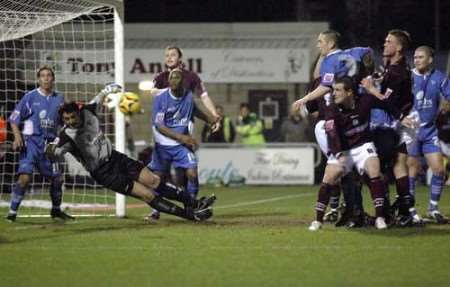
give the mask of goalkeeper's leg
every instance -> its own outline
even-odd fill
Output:
[[[210,209],[202,210],[195,210],[191,208],[183,208],[171,202],[156,194],[147,187],[140,183],[135,181],[132,186],[131,190],[126,191],[126,194],[136,198],[140,199],[145,202],[150,206],[155,209],[161,212],[173,215],[185,219],[198,221],[205,220],[212,216],[212,213]]]
[[[182,203],[185,207],[190,208],[203,208],[201,209],[209,208],[213,204],[215,200],[215,196],[207,198],[202,198],[198,200],[193,197],[190,193],[175,185],[167,182],[161,181],[160,177],[152,172],[147,168],[143,168],[139,175],[139,177],[137,181],[152,189],[160,196],[168,199],[175,200]],[[197,192],[198,190],[198,184],[197,186]]]

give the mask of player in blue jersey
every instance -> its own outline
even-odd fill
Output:
[[[183,88],[183,75],[182,71],[178,69],[173,69],[168,76],[169,88],[165,90],[158,96],[154,98],[152,115],[155,146],[149,168],[157,174],[163,177],[164,175],[169,173],[171,165],[175,168],[184,170],[187,179],[186,190],[195,199],[199,190],[199,186],[197,168],[197,160],[194,152],[198,147],[198,143],[192,135],[192,131],[194,116],[198,116],[206,122],[210,124],[216,123],[214,117],[199,110],[195,106],[192,92]],[[153,213],[152,218],[157,218]]]
[[[319,34],[317,42],[317,46],[323,59],[321,63],[319,72],[321,77],[320,84],[312,91],[300,99],[293,103],[293,109],[296,110],[310,101],[323,97],[332,91],[332,86],[336,78],[347,76],[352,78],[355,83],[359,83],[360,80],[366,76],[371,74],[373,67],[373,63],[372,50],[367,47],[357,47],[345,50],[341,50],[338,45],[340,34],[335,31],[329,30]]]
[[[408,149],[408,154],[416,159],[421,156],[424,156],[428,165],[432,171],[430,190],[430,199],[428,209],[428,216],[440,223],[446,223],[446,221],[437,208],[443,189],[445,178],[445,171],[443,163],[443,157],[438,136],[438,130],[435,123],[439,112],[441,97],[450,101],[450,85],[449,80],[445,74],[440,71],[433,68],[433,60],[434,52],[432,48],[427,46],[420,46],[415,50],[414,57],[414,62],[415,68],[412,72],[413,81],[414,109],[417,113],[419,118],[419,127],[417,131],[415,140],[411,143]],[[414,196],[415,188],[415,178],[416,174],[410,174],[409,188],[412,196]]]
[[[38,88],[26,93],[16,106],[14,112],[9,116],[9,121],[14,135],[13,150],[20,151],[20,158],[18,172],[19,176],[17,181],[12,190],[11,202],[7,220],[11,222],[15,221],[19,207],[32,178],[33,169],[37,168],[42,175],[50,180],[50,194],[52,202],[51,217],[57,219],[73,219],[73,217],[61,211],[60,207],[62,199],[62,188],[63,180],[61,175],[57,168],[57,164],[47,159],[44,153],[45,145],[56,138],[59,119],[58,110],[64,103],[64,97],[53,90],[55,77],[54,72],[50,67],[45,66],[38,69],[37,76],[39,84]],[[22,132],[20,128],[23,124]]]

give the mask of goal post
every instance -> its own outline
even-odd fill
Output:
[[[114,12],[114,42],[115,76],[115,82],[125,88],[124,71],[124,39],[123,6],[121,10],[115,9]],[[121,152],[125,152],[125,121],[124,116],[117,107],[114,111],[115,115],[115,146],[116,150]],[[126,200],[124,195],[116,193],[116,216],[120,217],[124,217],[126,214]]]
[[[63,94],[67,100],[88,102],[107,82],[115,82],[124,87],[123,58],[124,41],[123,30],[124,17],[122,0],[10,0],[0,2],[0,121],[4,122],[11,113],[15,105],[27,91],[36,88],[36,69],[45,64],[52,66],[56,74],[55,89]],[[96,184],[84,169],[77,165],[70,156],[62,166],[65,181],[64,185],[63,208],[69,208],[74,215],[108,215],[125,216],[125,196],[117,196]],[[8,210],[11,189],[17,179],[18,153],[11,152],[12,134],[9,130],[6,140],[0,141],[0,213]],[[42,179],[39,173],[35,173],[30,187],[18,215],[48,216],[50,203],[48,181]],[[115,149],[125,152],[125,128],[124,117],[117,109],[110,111],[105,109],[99,116],[104,133],[113,141]]]

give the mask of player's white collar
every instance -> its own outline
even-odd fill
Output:
[[[433,69],[431,69],[425,73],[423,74],[419,72],[415,67],[412,71],[413,71],[413,73],[419,76],[428,76],[432,73]]]
[[[37,91],[40,95],[45,97],[54,95],[54,91],[50,91],[52,92],[48,95],[45,94],[40,87],[36,89]]]
[[[66,125],[65,132],[67,135],[68,136],[72,139],[74,139],[77,133],[78,129],[79,128],[70,128],[67,126]]]
[[[182,99],[182,97],[177,97],[174,95],[172,93],[169,87],[168,92],[169,90],[169,96],[174,100],[178,101]]]

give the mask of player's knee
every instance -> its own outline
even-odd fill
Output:
[[[151,191],[148,191],[142,194],[142,199],[146,202],[150,202],[155,198],[155,194]]]
[[[151,180],[151,184],[152,188],[156,188],[160,185],[161,181],[161,180],[160,176],[159,176],[155,174],[153,174]]]
[[[197,171],[189,169],[191,170],[187,170],[186,173],[187,179],[192,182],[193,181],[199,180],[198,179]]]
[[[334,185],[337,184],[339,179],[343,173],[344,172],[343,168],[337,168],[331,172],[325,173],[323,178],[322,182],[330,185]]]
[[[128,185],[129,188],[123,192],[121,193],[125,195],[130,195],[134,197],[138,198],[148,203],[148,202],[152,201],[155,196],[154,192],[143,185],[136,182],[131,183],[133,184]]]
[[[20,174],[17,183],[19,184],[21,188],[27,188],[30,182],[30,180],[31,180],[29,175],[25,174]]]
[[[153,172],[146,168],[144,168],[141,172],[139,176],[139,180],[138,181],[148,187],[154,189],[158,187],[161,181],[161,177],[157,174]]]
[[[445,171],[443,165],[442,167],[438,166],[440,167],[435,167],[431,168],[432,172],[432,174],[436,176],[443,177],[445,176]]]

